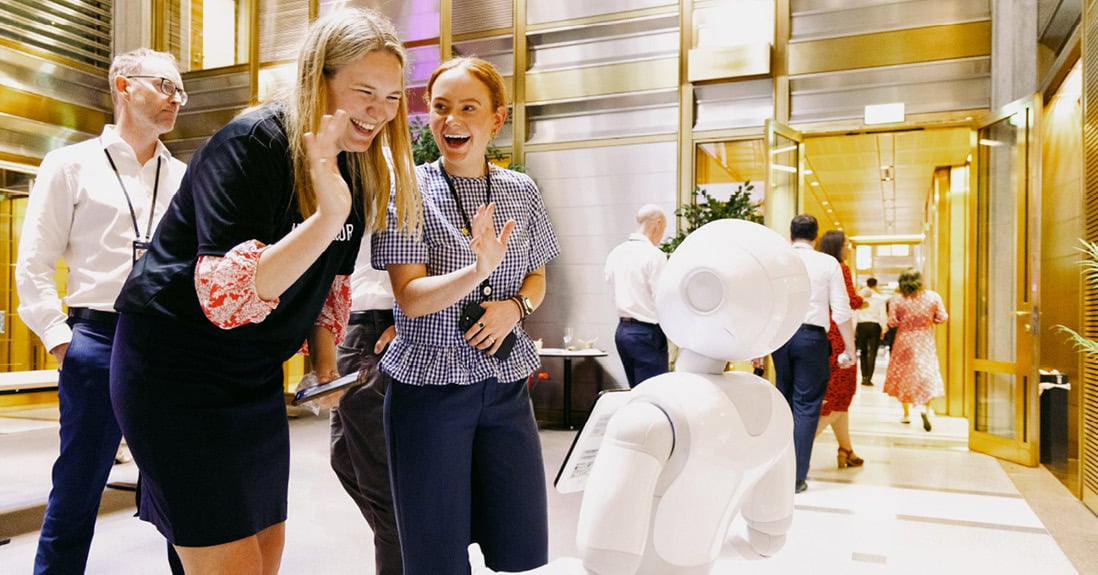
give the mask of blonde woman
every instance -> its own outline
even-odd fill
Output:
[[[415,227],[420,211],[412,169],[403,85],[405,54],[390,22],[370,10],[348,10],[320,19],[311,27],[299,54],[296,90],[290,99],[255,109],[233,120],[194,155],[180,189],[151,243],[127,281],[115,306],[121,312],[112,362],[111,392],[113,405],[143,478],[139,515],[156,526],[177,549],[187,573],[272,574],[278,572],[284,543],[289,467],[289,439],[282,384],[282,364],[306,342],[321,381],[336,375],[334,344],[340,339],[349,313],[348,281],[363,234],[386,223],[391,177],[381,148],[386,145],[393,150],[397,228]]]

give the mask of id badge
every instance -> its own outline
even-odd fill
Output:
[[[141,257],[146,253],[148,249],[150,244],[147,242],[135,240],[134,239],[132,249],[133,247],[133,263],[136,264]]]

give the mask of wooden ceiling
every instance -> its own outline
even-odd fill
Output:
[[[864,134],[806,136],[804,140],[805,183],[803,197],[804,211],[818,217],[821,231],[840,228],[849,236],[899,236],[902,243],[919,243],[910,239],[925,233],[926,214],[935,168],[966,165],[971,149],[971,131],[967,126]],[[741,182],[766,182],[767,148],[762,138],[697,144],[696,181],[722,199],[725,191]],[[763,186],[756,185],[754,192],[760,200],[766,198]]]
[[[923,234],[934,171],[939,166],[959,166],[967,163],[970,151],[971,130],[967,128],[943,128],[883,133],[806,137],[804,144],[805,168],[805,211],[817,216],[822,230],[840,228],[849,236],[915,236]]]

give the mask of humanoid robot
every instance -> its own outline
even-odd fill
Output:
[[[632,390],[602,396],[591,416],[611,395],[619,406],[612,412],[587,479],[576,533],[581,559],[562,558],[529,573],[543,574],[654,575],[699,575],[709,573],[724,547],[731,523],[739,512],[746,522],[748,544],[758,555],[771,556],[782,548],[792,521],[795,472],[792,415],[784,398],[768,381],[747,372],[724,372],[725,362],[766,356],[791,337],[807,312],[809,281],[806,270],[785,239],[764,226],[741,220],[719,220],[705,225],[688,236],[671,257],[656,291],[659,324],[680,349],[674,371],[649,379]]]

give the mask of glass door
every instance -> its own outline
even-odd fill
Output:
[[[790,220],[804,209],[800,195],[801,183],[803,179],[803,139],[801,133],[773,120],[767,120],[766,126],[768,150],[767,157],[767,191],[764,209],[766,225],[777,232],[783,237],[788,237]]]
[[[1029,466],[1036,465],[1039,459],[1037,374],[1039,319],[1039,250],[1040,246],[1039,211],[1040,171],[1039,116],[1041,104],[1040,96],[1018,100],[987,116],[977,128],[974,273],[971,288],[974,292],[969,379],[966,383],[966,409],[970,422],[969,447],[974,450]]]

